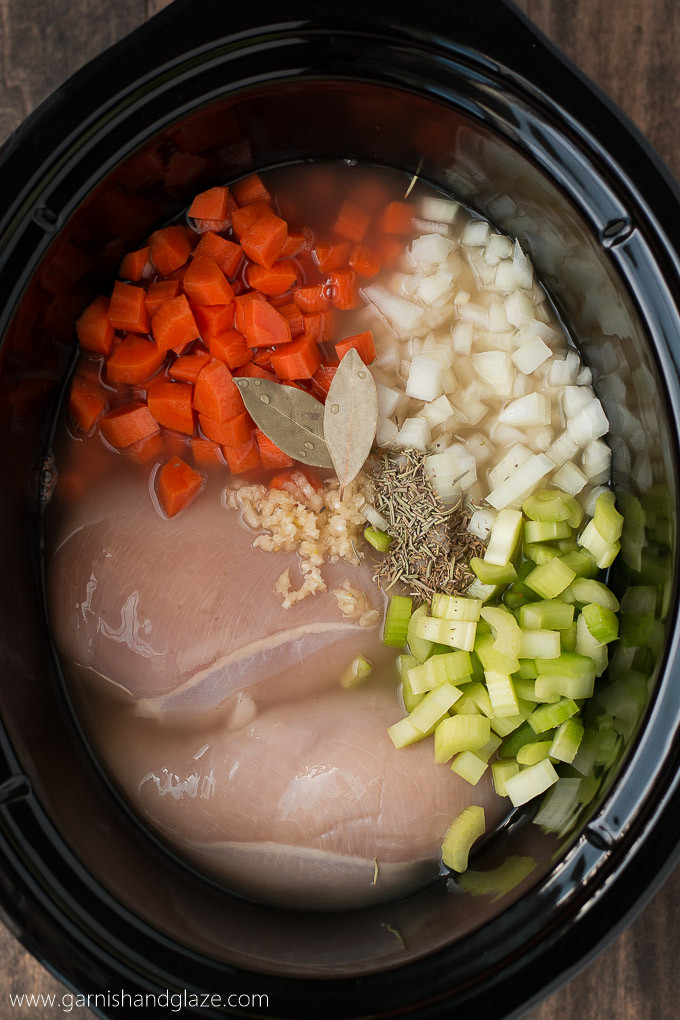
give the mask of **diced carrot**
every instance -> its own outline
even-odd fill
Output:
[[[240,205],[246,205],[258,202],[270,202],[272,197],[260,178],[258,173],[254,173],[232,185],[232,189],[236,198]]]
[[[164,302],[158,309],[151,320],[151,328],[154,339],[160,351],[164,352],[170,349],[176,349],[199,338],[200,334],[190,306],[185,295],[181,294]]]
[[[312,377],[321,363],[321,353],[318,345],[314,338],[305,335],[282,347],[273,353],[271,357],[272,366],[277,376],[281,379],[287,379],[298,380]]]
[[[289,343],[292,338],[288,320],[267,302],[251,301],[245,308],[245,333],[249,347],[266,347]]]
[[[241,377],[260,378],[266,379],[272,381],[276,381],[276,377],[273,373],[262,368],[252,363],[248,363],[240,367],[234,374]]]
[[[161,366],[164,360],[164,352],[160,352],[154,343],[141,337],[135,336],[129,336],[124,339],[114,351],[106,363],[107,381],[113,385],[138,385],[146,382]]]
[[[320,271],[325,274],[335,269],[339,269],[346,265],[348,261],[350,246],[348,242],[342,242],[334,244],[316,244],[313,251]]]
[[[195,196],[188,210],[188,216],[195,219],[224,221],[227,216],[229,189],[225,187],[214,187]]]
[[[291,258],[298,254],[308,244],[308,236],[304,231],[300,230],[290,231],[289,229],[288,235],[280,254],[281,259]]]
[[[201,238],[195,250],[195,255],[212,257],[226,277],[234,277],[243,258],[243,251],[239,245],[213,232],[205,232]]]
[[[191,301],[197,305],[208,306],[229,305],[233,299],[233,291],[223,272],[212,258],[205,256],[194,256],[186,271],[183,282],[184,289]]]
[[[387,234],[404,236],[410,234],[413,228],[412,223],[414,215],[414,207],[405,202],[392,201],[387,206],[379,221],[379,229]]]
[[[282,451],[259,428],[255,428],[255,435],[261,459],[263,469],[273,469],[291,467],[294,463],[294,459]]]
[[[294,302],[288,301],[286,304],[278,306],[277,310],[288,320],[291,336],[294,337],[306,331],[303,314]]]
[[[245,313],[248,306],[252,301],[257,301],[266,302],[266,297],[257,291],[247,291],[249,292],[237,295],[234,300],[235,309],[234,326],[238,331],[245,335],[246,331],[246,324]]]
[[[273,213],[269,212],[259,217],[245,233],[241,239],[241,245],[247,257],[261,266],[270,269],[279,257],[287,237],[287,225],[285,221]]]
[[[304,332],[314,337],[320,343],[330,339],[332,335],[333,325],[333,311],[326,311],[307,314],[303,315]]]
[[[293,299],[298,306],[303,312],[308,313],[318,312],[327,310],[330,306],[330,302],[326,294],[326,287],[322,284],[317,284],[300,287],[293,292]]]
[[[291,491],[291,486],[294,490],[298,488],[298,481],[300,475],[315,491],[319,491],[323,488],[323,484],[316,474],[309,468],[301,466],[295,466],[291,470],[287,470],[277,474],[269,480],[268,485],[269,489],[276,488]]]
[[[294,263],[289,260],[275,262],[269,270],[257,264],[249,265],[247,272],[247,281],[249,286],[258,290],[266,295],[276,297],[285,294],[297,282],[298,276]]]
[[[330,275],[329,279],[331,298],[335,306],[341,310],[349,310],[357,307],[359,300],[358,287],[356,281],[356,275],[352,269],[341,270],[336,271]]]
[[[126,254],[121,262],[119,269],[119,276],[125,280],[138,281],[142,279],[146,267],[149,261],[149,256],[150,248],[147,246]]]
[[[114,336],[114,329],[109,320],[109,301],[104,295],[96,298],[83,312],[77,320],[75,324],[76,333],[81,347],[85,350],[98,354],[108,356],[112,347]]]
[[[163,435],[158,432],[132,444],[125,449],[125,454],[140,464],[144,465],[154,461],[160,460],[166,453],[165,445]]]
[[[223,334],[233,327],[235,312],[235,306],[233,300],[229,304],[223,305],[206,306],[196,305],[192,310],[202,339],[208,343],[213,337]]]
[[[263,216],[272,214],[270,206],[260,202],[247,205],[234,211],[232,215],[232,230],[234,234],[240,242],[251,227]]]
[[[196,410],[214,420],[222,422],[242,412],[244,408],[243,400],[240,392],[233,380],[232,375],[228,368],[220,361],[215,360],[203,368],[198,376],[194,392],[193,405]]]
[[[202,234],[208,232],[218,233],[224,230],[228,230],[231,224],[230,218],[222,220],[208,219],[195,219],[193,222],[193,228],[198,234]]]
[[[199,421],[202,431],[206,437],[213,440],[224,447],[237,447],[244,443],[250,438],[253,427],[252,420],[246,410],[222,422],[216,420],[204,414],[199,414]]]
[[[299,383],[292,380],[284,380],[280,383],[283,386],[296,389],[305,392],[309,392],[306,388]]]
[[[349,266],[360,276],[366,278],[370,278],[376,275],[379,271],[381,267],[381,261],[379,252],[371,248],[364,245],[356,245],[351,253],[349,260]]]
[[[162,507],[167,517],[173,517],[193,501],[203,486],[203,475],[192,468],[179,457],[173,457],[163,465],[158,474],[158,496]]]
[[[171,366],[169,370],[170,377],[176,381],[194,384],[202,368],[210,362],[211,358],[207,352],[198,351],[188,355],[180,356]]]
[[[220,454],[220,446],[211,440],[198,436],[192,436],[190,443],[193,457],[195,462],[203,466],[208,466],[216,464],[223,464]]]
[[[252,349],[248,347],[245,336],[235,329],[230,329],[212,338],[209,342],[210,353],[215,358],[227,365],[230,370],[239,368],[251,360],[253,355]]]
[[[149,409],[158,423],[166,428],[192,435],[195,429],[195,423],[192,402],[193,387],[188,383],[159,380],[149,387],[147,394],[147,401]]]
[[[98,419],[107,409],[108,404],[106,391],[101,387],[82,377],[75,375],[71,384],[68,405],[68,414],[78,429],[84,432],[90,432]]]
[[[333,230],[334,234],[356,243],[362,242],[372,216],[363,208],[348,199],[343,204],[334,225]]]
[[[327,394],[334,377],[337,370],[338,365],[328,362],[323,362],[314,374],[313,381],[320,389],[325,397]]]
[[[191,253],[192,248],[186,231],[181,226],[175,225],[160,229],[152,234],[149,239],[151,261],[160,274],[167,276],[179,269],[185,264]]]
[[[149,333],[149,317],[145,305],[145,292],[143,288],[117,281],[115,282],[110,302],[109,311],[109,320],[113,328],[135,333]]]
[[[222,451],[232,473],[239,474],[260,469],[262,465],[259,450],[252,436],[237,447],[222,446]]]
[[[150,318],[154,315],[160,306],[165,301],[178,296],[181,289],[181,281],[177,279],[173,280],[162,280],[156,281],[150,284],[145,297],[145,305]]]
[[[117,407],[103,415],[99,420],[99,425],[103,436],[110,445],[118,449],[122,449],[159,431],[159,426],[144,402],[137,400]]]
[[[372,363],[376,356],[376,350],[372,331],[370,330],[356,334],[342,340],[335,345],[335,350],[340,361],[350,348],[354,348],[359,354],[364,364],[368,365]]]

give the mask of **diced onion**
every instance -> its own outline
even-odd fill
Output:
[[[447,199],[429,196],[421,198],[419,207],[419,211],[423,219],[441,221],[448,224],[452,224],[456,217],[459,207],[458,203]]]
[[[532,374],[541,365],[551,357],[552,351],[540,337],[535,337],[529,340],[516,349],[512,356],[512,360],[517,369],[521,372],[526,375]]]
[[[502,409],[498,417],[500,422],[517,426],[548,425],[551,419],[550,402],[546,396],[537,392],[533,392],[513,400]]]
[[[376,427],[376,444],[381,447],[390,445],[396,440],[399,429],[397,425],[391,419],[385,418],[379,418]]]
[[[411,447],[417,450],[424,451],[431,441],[431,433],[430,428],[427,422],[424,418],[416,417],[406,418],[396,437],[396,445],[405,448]]]
[[[461,244],[471,247],[484,246],[487,244],[490,234],[490,227],[488,221],[481,220],[471,220],[466,226],[462,234],[461,240]]]
[[[400,334],[407,336],[423,323],[424,311],[421,307],[406,299],[392,293],[385,287],[379,284],[373,284],[363,288],[362,293],[365,299],[373,304],[392,324]]]
[[[495,511],[485,508],[479,508],[473,513],[468,524],[468,531],[485,542],[489,535],[496,516]]]
[[[442,370],[441,360],[426,355],[416,355],[411,362],[406,389],[406,395],[428,402],[436,399],[442,392],[441,380]]]

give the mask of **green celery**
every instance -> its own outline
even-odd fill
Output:
[[[519,668],[519,659],[514,656],[508,656],[496,650],[494,646],[494,640],[492,634],[483,634],[476,639],[474,650],[485,671],[489,670],[510,675],[514,674]]]
[[[509,758],[514,759],[522,746],[527,743],[535,742],[537,735],[526,720],[513,732],[503,739],[499,752],[499,757],[505,759]],[[537,734],[541,738],[547,739],[548,733]]]
[[[588,578],[594,578],[598,572],[598,566],[593,556],[588,552],[584,550],[576,550],[564,553],[560,556],[560,560],[579,577]]]
[[[411,667],[408,671],[408,678],[415,694],[423,694],[446,682],[455,682],[462,681],[471,675],[472,669],[469,653],[465,651],[455,651],[444,654],[434,655],[425,662]]]
[[[423,694],[414,692],[408,677],[405,677],[402,681],[402,688],[401,690],[404,706],[407,712],[411,712],[419,705],[423,698]]]
[[[556,674],[577,679],[585,677],[593,680],[595,676],[595,669],[593,661],[588,656],[565,652],[554,658],[545,659],[537,658],[536,664],[539,674]]]
[[[517,576],[514,566],[510,563],[503,566],[495,565],[477,557],[472,557],[469,564],[471,569],[483,584],[498,585],[506,584],[515,580]]]
[[[578,714],[579,708],[572,699],[562,698],[558,703],[542,705],[536,708],[528,720],[529,724],[536,734],[555,728],[572,716]]]
[[[423,732],[427,731],[442,718],[462,695],[461,690],[449,683],[443,683],[426,694],[422,700],[410,714],[409,719],[412,725]]]
[[[575,621],[570,627],[560,632],[561,634],[561,652],[582,652],[577,646],[577,624]]]
[[[451,770],[466,781],[471,785],[475,786],[479,781],[488,768],[488,763],[471,751],[465,750],[456,755],[451,765]]]
[[[400,720],[388,728],[387,732],[395,747],[399,749],[412,744],[423,739],[430,734],[424,733],[413,725],[408,716]],[[433,726],[431,732],[435,732]]]
[[[607,644],[617,639],[619,626],[617,617],[612,611],[592,602],[582,608],[582,616],[591,635],[602,644]]]
[[[561,649],[560,632],[556,630],[528,629],[522,628],[521,633],[521,638],[519,654],[520,658],[536,659],[541,658],[550,658],[559,656]]]
[[[534,659],[519,659],[519,669],[515,673],[515,678],[526,680],[534,680],[538,674],[535,661]]]
[[[619,541],[622,534],[624,520],[622,516],[615,508],[615,494],[609,491],[600,495],[596,501],[593,522],[594,526],[606,542],[611,545]]]
[[[465,809],[450,825],[445,835],[442,846],[442,860],[445,866],[457,872],[462,873],[467,869],[470,851],[474,842],[485,833],[485,819],[483,807],[471,806]]]
[[[559,725],[555,733],[549,752],[551,757],[567,763],[573,762],[578,750],[584,734],[584,724],[578,717],[572,717]]]
[[[509,761],[499,761],[492,764],[492,779],[495,791],[498,796],[503,797],[508,796],[505,785],[508,779],[519,773],[519,764],[514,760]]]
[[[550,756],[552,742],[548,740],[546,741],[535,741],[524,745],[519,751],[517,755],[517,761],[520,766],[530,766],[542,761]]]
[[[346,689],[353,689],[361,685],[365,681],[372,671],[372,664],[362,655],[360,654],[355,657],[347,668],[340,676],[340,683]]]
[[[542,566],[559,556],[558,550],[546,543],[535,542],[537,543],[525,543],[523,546],[523,554],[531,561],[538,566]]]
[[[409,621],[407,632],[407,642],[410,652],[422,663],[432,654],[433,646],[433,642],[418,636],[417,631],[419,621],[423,618],[427,616],[427,605],[420,605],[412,614]]]
[[[518,658],[521,639],[521,631],[513,615],[501,607],[484,607],[481,611],[481,617],[492,629],[494,636],[493,650],[510,658]]]
[[[505,781],[506,792],[515,807],[521,806],[544,792],[558,781],[558,775],[548,758],[529,766]]]
[[[475,622],[479,621],[482,604],[481,600],[462,596],[455,596],[444,594],[435,594],[432,599],[431,612],[432,617],[448,620],[456,620],[466,622]]]
[[[523,534],[524,543],[548,542],[572,538],[572,529],[566,521],[549,522],[545,521],[535,521],[531,520],[525,522]]]
[[[609,588],[601,582],[591,579],[577,577],[570,586],[576,601],[583,604],[591,603],[595,603],[611,611],[616,612],[619,610],[619,602]]]
[[[560,594],[575,578],[576,574],[557,557],[545,565],[534,568],[526,579],[526,584],[544,599],[551,599]]]
[[[609,543],[600,533],[596,527],[593,519],[588,524],[578,539],[579,544],[591,553],[600,569],[604,569],[610,566],[616,558],[620,549],[620,543],[617,541],[613,543]]]
[[[572,625],[574,617],[574,606],[556,599],[533,602],[521,608],[519,622],[521,627],[529,629],[564,630]]]
[[[484,558],[487,563],[502,566],[507,565],[511,560],[515,552],[522,528],[522,513],[517,510],[506,508],[499,511],[492,525]]]
[[[581,780],[576,778],[561,778],[547,792],[533,821],[547,832],[564,833],[574,822],[579,809],[579,803],[578,796],[581,785]]]
[[[572,511],[566,500],[567,494],[559,490],[542,490],[527,498],[522,507],[525,516],[534,521],[549,522],[567,521]]]
[[[489,720],[483,715],[455,715],[445,717],[439,721],[434,732],[435,761],[439,764],[449,761],[454,754],[467,750],[477,751],[489,741],[491,735]]]
[[[393,647],[404,647],[406,643],[408,625],[412,612],[412,598],[404,596],[392,596],[388,605],[384,627],[383,644]]]
[[[474,647],[477,624],[473,622],[450,621],[424,616],[418,622],[416,628],[416,636],[433,642],[468,651]]]
[[[538,676],[535,682],[535,689],[536,695],[540,702],[547,703],[556,703],[562,698],[567,698],[575,700],[592,697],[595,685],[594,677],[588,676],[575,678],[556,674],[545,673]]]
[[[370,526],[365,528],[363,535],[366,541],[378,551],[383,553],[388,551],[393,541],[389,535]]]
[[[486,684],[493,711],[493,718],[498,719],[516,716],[519,712],[519,706],[512,681],[509,675],[486,670]]]

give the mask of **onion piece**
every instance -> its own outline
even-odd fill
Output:
[[[430,428],[426,420],[421,417],[409,417],[404,422],[402,426],[399,430],[395,441],[398,446],[405,448],[411,447],[417,450],[424,451],[431,441],[431,433]]]
[[[378,399],[378,413],[380,417],[390,418],[394,413],[401,398],[401,394],[392,388],[384,385],[380,383],[376,383],[376,387]]]
[[[363,510],[365,519],[374,527],[381,531],[386,532],[388,531],[389,525],[386,519],[370,504],[366,504]]]
[[[430,196],[426,196],[420,199],[419,208],[420,215],[427,220],[437,220],[449,224],[453,224],[459,209],[459,203],[448,199]]]
[[[429,271],[444,262],[447,257],[454,249],[454,242],[438,233],[429,233],[415,239],[411,244],[407,254],[410,263],[424,270]]]
[[[537,454],[532,456],[530,460],[521,467],[508,479],[489,493],[486,501],[497,510],[511,505],[517,507],[533,492],[544,477],[555,468],[552,462],[545,454]]]
[[[376,427],[376,444],[381,447],[391,445],[396,441],[399,430],[395,422],[388,418],[379,418]]]
[[[529,375],[533,373],[546,361],[552,356],[552,351],[540,337],[536,337],[524,343],[515,350],[512,356],[512,360],[517,369],[525,375]]]
[[[598,438],[587,444],[583,450],[582,457],[583,470],[588,480],[594,479],[599,475],[604,472],[608,475],[610,471],[612,455],[611,450],[607,444]]]
[[[491,487],[495,488],[512,476],[516,471],[531,459],[532,455],[531,451],[522,444],[516,444],[508,451],[488,473],[489,482]]]
[[[478,219],[469,221],[464,230],[461,237],[461,244],[468,247],[479,247],[486,246],[490,235],[490,224],[485,220]]]
[[[568,461],[557,470],[552,477],[551,484],[574,496],[581,492],[588,480],[585,474],[572,461]]]
[[[363,298],[374,305],[383,316],[390,321],[399,334],[407,337],[423,324],[424,309],[410,301],[390,292],[387,288],[379,284],[372,284],[363,288],[361,292]]]
[[[533,284],[533,266],[524,253],[518,241],[515,241],[513,252],[513,268],[518,287],[523,289],[530,290]]]
[[[469,522],[467,530],[484,542],[488,538],[493,524],[497,516],[495,512],[487,508],[480,508],[473,513]]]
[[[414,357],[411,362],[406,389],[406,395],[424,401],[430,401],[435,399],[442,393],[441,378],[443,367],[441,361],[428,355],[419,354]]]
[[[511,395],[515,372],[508,352],[496,351],[476,353],[472,358],[473,366],[478,375],[489,383],[500,396],[507,396]]]
[[[518,426],[546,425],[550,423],[551,415],[550,400],[544,395],[535,391],[513,400],[502,409],[498,417],[499,422]]]

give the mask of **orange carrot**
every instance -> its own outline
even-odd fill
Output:
[[[247,257],[261,266],[270,269],[278,259],[287,237],[287,223],[273,213],[268,212],[262,214],[243,235],[241,239],[241,245]]]
[[[205,466],[217,464],[223,464],[220,454],[220,449],[219,445],[208,439],[198,436],[193,436],[190,442],[192,453],[195,463]]]
[[[146,293],[145,304],[150,319],[154,315],[162,303],[168,299],[176,297],[180,294],[181,286],[180,280],[161,280],[151,283]]]
[[[247,363],[240,367],[234,374],[241,377],[260,378],[267,379],[271,381],[275,381],[276,377],[273,373],[262,368],[252,363]]]
[[[179,457],[173,457],[162,467],[158,474],[158,497],[165,514],[169,517],[173,517],[193,501],[203,486],[203,475],[192,468]]]
[[[247,205],[256,202],[270,202],[272,197],[260,178],[258,173],[254,173],[232,185],[232,189],[236,199],[240,205]]]
[[[363,245],[357,245],[351,252],[349,260],[349,266],[360,276],[366,278],[370,278],[376,275],[379,271],[381,267],[381,262],[380,255],[376,250]]]
[[[189,355],[180,356],[170,367],[169,374],[172,379],[182,382],[194,384],[201,369],[207,365],[210,361],[210,355],[206,352],[200,351],[196,351]]]
[[[247,271],[247,281],[249,286],[258,290],[266,295],[275,297],[283,295],[294,286],[298,279],[298,275],[294,264],[289,260],[275,262],[270,270],[256,264],[250,265]]]
[[[342,340],[335,345],[335,350],[340,361],[343,358],[349,349],[354,348],[359,354],[364,364],[368,365],[372,363],[376,356],[376,350],[372,331],[370,330],[356,334]]]
[[[357,307],[359,300],[358,288],[354,271],[350,269],[336,271],[330,275],[329,280],[331,291],[331,298],[335,306],[341,310],[349,310]]]
[[[240,332],[234,329],[230,329],[212,338],[209,342],[209,348],[212,356],[227,365],[230,370],[239,368],[251,360],[253,355],[252,349],[248,347],[246,339]]]
[[[224,333],[232,327],[234,320],[235,306],[232,300],[229,304],[224,305],[204,306],[198,305],[192,309],[196,322],[203,340],[209,342],[211,338]]]
[[[249,347],[265,347],[289,343],[292,339],[288,320],[267,302],[251,301],[245,308],[245,333]]]
[[[333,327],[333,311],[326,311],[307,314],[303,314],[303,331],[313,336],[320,343],[325,341],[331,339]]]
[[[316,474],[310,468],[302,466],[295,466],[291,470],[287,470],[277,474],[269,480],[268,485],[269,489],[276,488],[295,493],[298,489],[298,480],[300,475],[315,491],[319,491],[323,488],[323,484]]]
[[[72,380],[68,404],[68,414],[78,429],[83,432],[90,432],[98,419],[107,409],[108,404],[106,391],[100,386],[94,384],[86,379],[76,375]]]
[[[262,216],[271,214],[271,209],[269,205],[261,202],[252,203],[236,210],[232,214],[232,231],[240,242],[247,232]]]
[[[202,431],[206,437],[213,440],[222,446],[231,448],[240,446],[250,438],[253,427],[252,420],[246,411],[242,412],[222,422],[218,421],[203,414],[199,414],[199,423]]]
[[[149,318],[145,305],[145,292],[143,288],[117,281],[115,282],[109,308],[109,320],[114,329],[137,333],[149,333]]]
[[[293,458],[281,451],[259,428],[255,428],[255,435],[261,459],[263,469],[273,469],[291,467],[294,463]]]
[[[288,320],[291,336],[294,337],[306,331],[303,314],[294,302],[288,301],[286,304],[278,306],[276,310]]]
[[[146,382],[160,367],[164,359],[164,353],[159,351],[155,344],[141,337],[129,336],[124,339],[111,355],[106,364],[107,381],[113,385],[138,385]]]
[[[293,257],[299,253],[308,244],[308,236],[303,230],[289,231],[288,235],[280,254],[280,259],[285,259]]]
[[[179,269],[185,264],[191,253],[191,243],[183,227],[176,225],[163,228],[153,233],[149,239],[151,261],[160,274],[167,276]]]
[[[293,299],[300,309],[306,313],[313,313],[327,310],[330,306],[330,302],[326,294],[326,287],[322,284],[302,286],[293,292]]]
[[[158,349],[162,352],[180,347],[199,338],[199,330],[186,297],[183,294],[165,301],[158,309],[151,320],[151,330]]]
[[[346,265],[348,260],[350,247],[348,241],[334,244],[316,244],[313,251],[320,271],[325,274],[335,269],[339,269]]]
[[[358,243],[362,241],[371,219],[370,214],[354,202],[348,200],[343,203],[333,228],[333,232],[339,236],[353,242]]]
[[[212,232],[205,232],[201,238],[195,250],[195,255],[212,257],[226,277],[234,277],[243,258],[243,251],[239,245]]]
[[[114,329],[109,320],[109,301],[106,297],[97,297],[82,313],[75,324],[76,333],[81,347],[85,350],[98,354],[108,356],[112,347],[114,336]]]
[[[194,219],[224,221],[227,216],[229,189],[225,187],[214,187],[195,196],[188,211],[188,216]]]
[[[271,371],[271,356],[272,352],[271,348],[264,348],[253,354],[253,364]]]
[[[149,388],[147,394],[147,399],[149,410],[158,423],[166,428],[192,435],[195,429],[195,422],[192,407],[192,398],[193,388],[189,383],[165,381],[161,380],[152,384]]]
[[[252,436],[240,445],[236,447],[222,446],[222,451],[232,473],[239,474],[255,470],[260,469],[262,465],[258,448]]]
[[[324,399],[328,392],[338,367],[337,365],[329,362],[323,362],[319,367],[312,378],[313,382],[319,388]]]
[[[287,379],[298,380],[312,377],[321,363],[321,355],[319,347],[314,339],[305,335],[282,347],[273,353],[271,357],[272,366],[277,376],[281,379]]]
[[[412,222],[414,215],[414,208],[406,202],[392,201],[386,208],[383,214],[380,218],[379,225],[380,230],[387,234],[405,236],[412,232]]]
[[[161,433],[157,432],[128,446],[124,451],[126,456],[130,457],[138,463],[144,465],[154,461],[160,460],[166,453],[165,444]]]
[[[142,279],[146,267],[149,261],[149,246],[147,246],[126,254],[121,262],[119,269],[119,276],[125,280],[138,281]]]
[[[102,435],[109,444],[118,449],[122,449],[159,431],[159,426],[144,402],[137,400],[120,406],[109,411],[100,418],[99,423]]]
[[[197,305],[208,306],[227,305],[232,301],[234,296],[232,288],[225,276],[215,261],[207,256],[194,256],[186,271],[183,282],[184,289],[191,301]]]
[[[247,306],[253,301],[257,301],[266,302],[266,297],[257,291],[249,291],[245,293],[237,295],[234,300],[235,309],[234,326],[238,331],[245,335],[246,331],[246,325],[245,314]]]
[[[203,368],[199,374],[196,382],[193,401],[194,408],[202,414],[219,422],[223,422],[243,411],[244,406],[242,397],[229,369],[220,361],[215,360]]]

